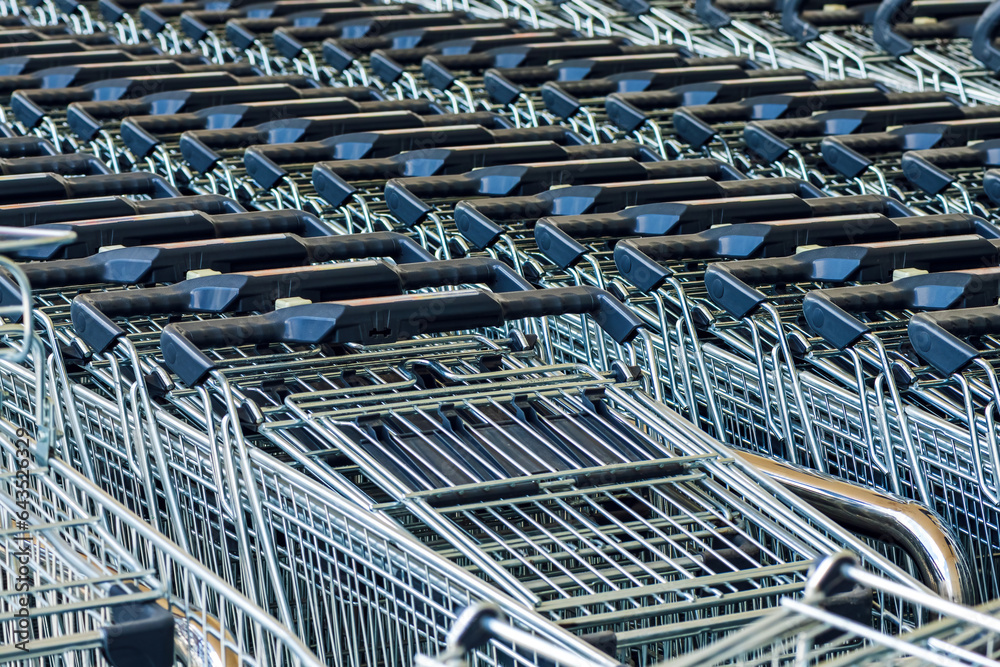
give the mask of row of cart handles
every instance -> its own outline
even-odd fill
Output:
[[[803,0],[770,1],[751,7],[746,4],[697,0],[696,11],[701,20],[716,29],[729,25],[735,16],[748,10],[780,12],[782,26],[788,35],[805,42],[817,39],[823,27],[837,24],[872,24],[875,42],[895,57],[913,52],[912,39],[965,37],[971,39],[974,54],[991,70],[1000,69],[1000,53],[993,42],[1000,13],[988,0],[972,0],[964,2],[922,2],[916,8],[910,0],[859,1],[850,3],[843,9],[827,9],[824,5]],[[240,11],[175,9],[168,4],[139,7],[138,17],[147,29],[157,32],[180,10],[180,28],[192,39],[201,40],[216,26],[227,23],[227,39],[243,50],[252,47],[263,33],[275,31],[275,47],[287,58],[296,58],[304,47],[297,37],[318,41],[330,38],[357,40],[348,53],[354,55],[360,46],[373,50],[389,46],[380,36],[388,32],[426,28],[432,30],[441,24],[413,14],[417,6],[404,4],[366,8],[354,2],[334,0],[314,3],[279,2],[255,4],[252,18]],[[122,20],[134,7],[125,4],[108,2],[99,6],[104,19],[112,23]],[[635,15],[647,14],[657,3],[637,0],[621,4],[627,11]],[[451,21],[460,21],[468,15],[454,11]],[[930,22],[914,22],[917,17],[934,19]],[[461,31],[446,39],[462,38]],[[377,24],[378,31],[371,30],[371,23]]]

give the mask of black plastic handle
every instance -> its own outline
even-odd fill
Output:
[[[430,127],[441,128],[440,135],[447,137],[444,127],[469,125],[510,127],[506,120],[489,112],[421,116],[411,111],[387,111],[376,113],[365,113],[281,120],[250,127],[215,130],[199,130],[182,133],[180,140],[181,152],[191,165],[200,171],[207,171],[222,157],[218,151],[253,148],[244,157],[245,166],[261,187],[271,187],[286,175],[281,164],[298,164],[334,159],[339,157],[329,149],[324,150],[327,138],[335,145],[344,136],[366,131],[417,130]],[[425,133],[432,146],[438,132]]]
[[[385,196],[388,209],[405,225],[414,225],[424,219],[434,208],[423,200],[438,198],[468,198],[517,196],[530,195],[554,187],[599,182],[661,180],[707,170],[714,174],[719,174],[719,165],[711,161],[692,166],[683,161],[642,163],[630,158],[606,158],[574,161],[564,161],[536,164],[518,164],[489,167],[462,174],[390,180],[385,187]]]
[[[68,178],[53,173],[32,174],[0,177],[0,200],[8,204],[19,204],[52,200],[119,195],[148,196],[152,198],[177,197],[181,193],[163,177],[156,174],[141,172],[132,173],[114,174]]]
[[[164,2],[153,4],[145,4],[139,7],[137,13],[140,24],[154,35],[158,34],[169,24],[170,19],[178,17],[186,11],[196,11],[205,5],[200,2]]]
[[[879,213],[856,213],[858,214],[729,225],[704,230],[699,233],[625,240],[615,245],[615,261],[622,275],[643,292],[649,292],[660,286],[671,274],[671,270],[660,263],[687,259],[742,259],[791,256],[799,246],[816,245],[830,245],[969,234],[992,227],[985,219],[965,214],[951,214],[891,219]]]
[[[92,293],[79,296],[74,301],[71,311],[75,332],[98,353],[106,350],[124,331],[112,318],[189,313],[242,313],[274,310],[278,299],[297,297],[316,302],[365,298],[402,294],[408,291],[445,286],[484,285],[494,292],[525,291],[534,289],[510,267],[498,260],[483,257],[396,265],[380,261],[363,261],[208,276],[186,280],[167,287]]]
[[[29,157],[9,158],[0,158],[0,174],[7,176],[23,174],[32,174],[48,172],[63,175],[91,176],[112,173],[105,163],[94,155],[83,153],[72,153],[64,155],[41,155]]]
[[[963,339],[991,335],[1000,334],[1000,306],[992,306],[928,313],[918,313],[910,319],[908,327],[908,338],[914,350],[924,361],[945,375],[950,375],[961,370],[981,355],[978,349]]]
[[[434,26],[385,34],[374,34],[368,37],[349,39],[331,39],[323,42],[322,53],[325,62],[338,71],[344,71],[360,57],[371,54],[380,49],[391,51],[399,49],[422,48],[443,42],[447,43],[449,49],[458,48],[457,41],[487,36],[507,36],[514,35],[519,23],[514,20],[490,22],[478,22],[467,24]],[[432,53],[438,53],[441,49],[432,49]]]
[[[857,0],[841,3],[848,6],[846,10],[837,9],[827,10],[825,6],[807,2],[807,0],[783,0],[781,13],[782,31],[803,43],[817,39],[820,34],[819,27],[870,24],[880,1]]]
[[[932,195],[936,195],[951,186],[958,178],[948,170],[993,167],[1000,166],[1000,139],[981,142],[970,146],[913,151],[902,154],[901,165],[904,176],[915,186]]]
[[[840,174],[848,178],[855,178],[875,163],[870,156],[879,154],[900,152],[904,145],[904,138],[896,132],[877,132],[854,135],[827,137],[822,140],[820,150],[825,163]]]
[[[411,151],[387,158],[362,160],[349,160],[320,163],[313,167],[312,181],[318,195],[331,206],[340,206],[357,191],[351,183],[358,181],[386,181],[396,178],[423,177],[466,172],[473,169],[511,163],[547,161],[601,159],[611,157],[628,157],[643,161],[654,161],[660,158],[652,151],[636,142],[623,141],[612,144],[561,146],[553,142],[533,142],[471,146]]]
[[[566,268],[575,264],[588,252],[587,248],[581,241],[585,239],[601,239],[609,242],[639,236],[659,237],[676,234],[686,235],[706,231],[714,225],[726,225],[729,230],[734,223],[791,218],[810,218],[813,213],[808,201],[793,195],[773,195],[771,196],[731,198],[693,202],[668,202],[640,205],[616,212],[542,218],[535,223],[534,238],[542,254],[560,268]]]
[[[507,122],[496,115],[488,112],[420,116],[410,111],[387,111],[378,113],[350,114],[309,119],[299,119],[303,124],[287,123],[268,124],[255,128],[260,138],[267,139],[247,148],[244,157],[244,164],[248,174],[261,188],[271,188],[287,175],[285,164],[306,164],[333,157],[323,150],[324,139],[370,130],[384,130],[475,125],[486,126],[492,122],[506,128]],[[211,139],[211,131],[193,132],[189,135],[207,140]]]
[[[14,76],[34,73],[46,69],[98,63],[115,63],[132,62],[138,59],[123,50],[110,49],[106,50],[91,50],[74,52],[50,53],[0,59],[0,76]]]
[[[1000,5],[992,3],[982,13],[974,28],[971,47],[974,55],[991,72],[1000,72],[1000,50],[997,46],[997,29],[1000,24]]]
[[[204,40],[212,29],[225,24],[228,20],[241,18],[244,14],[237,10],[203,10],[201,11],[189,11],[182,13],[180,20],[180,27],[182,32],[193,40],[198,41]]]
[[[463,70],[479,75],[491,68],[508,68],[541,65],[554,61],[582,58],[618,55],[623,55],[622,41],[619,37],[611,39],[580,39],[561,42],[526,44],[493,49],[488,52],[456,55],[437,55],[425,57],[421,65],[421,70],[430,85],[440,90],[447,90]]]
[[[990,108],[991,115],[937,123],[908,125],[888,132],[826,138],[821,143],[823,157],[828,164],[846,177],[855,177],[874,162],[870,157],[875,154],[960,146],[976,140],[986,140],[1000,137],[1000,117]]]
[[[893,56],[898,57],[912,53],[914,47],[912,39],[945,39],[957,37],[972,37],[979,18],[988,8],[993,0],[883,0],[876,11],[873,24],[873,36],[876,43]],[[918,17],[928,17],[936,20],[928,23],[917,23],[913,20]]]
[[[658,69],[681,68],[698,59],[685,58],[676,45],[663,45],[659,52],[630,55],[607,56],[563,61],[548,65],[525,66],[510,68],[490,68],[483,73],[483,85],[491,100],[499,104],[512,104],[523,92],[522,86],[537,87],[548,82],[558,81],[567,82],[602,78],[625,72]],[[726,65],[747,66],[744,58],[724,59]]]
[[[751,197],[786,194],[823,198],[822,193],[813,186],[797,179],[782,178],[717,182],[706,176],[591,186],[576,186],[544,192],[539,195],[459,202],[455,209],[455,220],[460,233],[475,247],[484,249],[496,242],[504,232],[502,223],[516,219],[530,228],[540,219],[550,216],[577,216],[590,213],[613,213],[626,207],[662,202]],[[913,213],[892,199],[873,197],[863,205],[880,210],[887,209],[880,200],[890,200],[893,214],[902,216]],[[581,247],[567,242],[566,253],[582,252]],[[836,202],[839,198],[815,200]],[[768,205],[779,206],[775,201]]]
[[[114,217],[197,210],[211,215],[244,212],[243,207],[234,200],[220,195],[198,195],[148,200],[134,200],[120,196],[74,199],[34,203],[29,207],[19,204],[0,206],[0,226],[21,227]]]
[[[805,140],[818,137],[880,132],[891,126],[896,125],[954,120],[963,117],[963,110],[944,93],[920,93],[926,101],[879,107],[837,110],[821,113],[811,117],[757,121],[750,122],[744,129],[744,139],[749,150],[770,163],[782,158],[792,147],[791,141],[798,139]]]
[[[590,287],[567,287],[503,294],[472,290],[427,295],[386,297],[350,302],[319,303],[282,309],[269,314],[204,323],[196,322],[166,325],[161,336],[161,349],[166,365],[188,385],[193,385],[204,379],[215,367],[215,362],[203,352],[204,348],[288,342],[301,343],[388,343],[420,335],[496,326],[519,319],[576,314],[591,314],[607,334],[621,343],[631,340],[643,325],[637,316],[609,293]]]
[[[366,10],[375,17],[340,21],[330,24],[326,23],[337,18],[331,11],[321,12],[320,17],[323,24],[305,27],[284,27],[275,29],[272,36],[275,49],[283,56],[293,59],[299,57],[308,44],[316,44],[330,38],[358,38],[401,30],[460,22],[468,16],[463,12],[450,12],[415,14],[407,14],[399,12],[394,16],[390,11],[400,7],[404,11],[410,10],[411,5],[383,5],[354,10],[356,14]]]
[[[330,235],[330,228],[313,215],[297,210],[260,211],[214,215],[195,210],[189,210],[53,224],[44,226],[57,230],[75,232],[76,238],[71,242],[57,247],[37,246],[14,252],[18,258],[41,260],[84,257],[97,253],[101,248],[116,246],[126,247],[208,239],[286,233],[307,237]]]
[[[333,121],[335,116],[350,116],[401,111],[431,114],[438,112],[434,104],[426,100],[412,100],[360,102],[341,97],[313,97],[285,100],[272,93],[271,100],[214,106],[189,112],[140,116],[126,119],[120,129],[123,142],[140,157],[146,156],[158,145],[185,132],[217,132],[253,125],[261,137],[279,133],[275,130],[281,126],[287,126],[290,134],[294,135],[291,119],[315,118],[315,123],[302,120],[303,136],[308,136],[310,125],[316,125],[315,131],[323,132],[319,125],[323,116],[326,121]],[[391,117],[386,124],[392,127],[394,123]],[[247,137],[253,136],[248,130]]]
[[[870,79],[818,80],[804,70],[761,70],[744,72],[738,78],[683,85],[667,90],[615,93],[607,97],[605,108],[610,121],[623,130],[632,131],[651,118],[652,113],[671,111],[680,106],[703,105],[734,102],[753,96],[783,94],[801,91],[834,91],[844,89],[864,87],[877,87],[882,84]]]
[[[88,257],[22,264],[35,289],[60,288],[98,283],[127,284],[147,284],[180,282],[192,270],[209,269],[225,273],[262,270],[361,258],[388,257],[400,263],[416,261],[430,261],[434,258],[415,241],[407,236],[386,232],[364,234],[305,238],[292,234],[240,237],[140,246],[108,250]],[[19,303],[19,287],[8,278],[0,277],[0,304]]]
[[[456,40],[429,46],[401,46],[395,45],[389,49],[376,49],[371,55],[369,66],[374,76],[385,83],[396,82],[406,69],[420,66],[425,57],[439,55],[447,51],[447,55],[472,54],[480,53],[504,46],[552,42],[561,42],[575,34],[572,30],[560,29],[531,32],[516,32],[511,35],[482,36]]]
[[[884,214],[891,211],[882,200],[873,200],[866,196],[806,200],[794,195],[767,195],[755,197],[728,198],[711,201],[666,203],[637,206],[616,213],[548,218],[537,221],[534,232],[537,245],[548,259],[563,269],[579,261],[588,250],[580,239],[602,239],[609,243],[621,237],[683,235],[684,241],[663,239],[656,247],[661,254],[671,244],[677,244],[673,255],[655,255],[656,260],[681,259],[677,252],[692,252],[690,258],[723,257],[735,258],[780,256],[789,254],[802,245],[829,245],[898,239],[979,233],[995,238],[1000,231],[981,218],[963,214],[903,218],[893,221]],[[626,249],[619,253],[616,244],[615,256],[636,270],[619,264],[619,270],[641,289],[650,290],[668,274],[653,268]],[[719,225],[726,226],[718,231],[709,228]],[[644,266],[641,276],[635,271]],[[744,224],[766,222],[760,225]]]
[[[965,271],[945,272],[914,276],[883,284],[819,290],[806,294],[802,306],[803,314],[811,330],[830,344],[840,349],[853,345],[871,331],[870,325],[859,316],[889,311],[900,316],[905,311],[934,311],[987,306],[995,306],[1000,295],[1000,269],[992,267]]]
[[[341,97],[336,88],[311,89],[307,92],[287,83],[264,83],[260,85],[241,85],[201,88],[152,94],[138,99],[77,102],[70,104],[67,109],[67,123],[78,136],[85,139],[93,138],[110,121],[121,121],[127,118],[152,115],[158,118],[226,105],[265,103],[275,104],[312,101],[316,99],[316,94],[325,91],[329,97]],[[253,122],[286,117],[290,115],[276,111],[271,117]],[[358,111],[353,107],[349,107],[344,113]],[[303,115],[319,115],[327,111],[318,111],[314,114],[298,114]],[[199,125],[189,129],[200,129]]]
[[[755,286],[803,282],[888,281],[895,269],[909,268],[937,271],[996,265],[1000,259],[996,243],[978,236],[967,235],[934,239],[922,239],[841,246],[806,251],[790,257],[751,260],[713,264],[706,269],[705,284],[710,299],[735,317],[746,317],[767,300],[766,296]]]
[[[43,156],[59,156],[59,151],[47,140],[32,136],[16,137],[6,136],[0,139],[0,158],[8,159],[13,158],[23,158]]]
[[[732,20],[731,12],[745,13],[750,12],[760,13],[781,11],[781,4],[779,0],[742,0],[737,3],[716,2],[712,0],[695,0],[695,11],[699,19],[708,26],[716,30],[728,26]]]

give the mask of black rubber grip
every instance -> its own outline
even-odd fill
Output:
[[[598,182],[659,180],[697,176],[718,176],[741,177],[739,173],[721,161],[711,160],[641,163],[628,157],[488,167],[463,174],[389,180],[385,187],[386,205],[403,225],[415,225],[434,209],[424,200],[439,198],[509,197],[534,194],[557,186]]]
[[[204,89],[193,89],[152,94],[138,99],[78,102],[69,105],[67,111],[67,123],[74,132],[83,139],[91,139],[104,127],[105,122],[114,120],[121,121],[129,117],[154,115],[160,117],[212,107],[268,101],[313,99],[313,94],[304,94],[303,90],[287,83],[266,83],[262,85],[211,86]],[[315,91],[329,91],[329,97],[340,97],[336,89],[326,88]]]
[[[57,174],[47,173],[0,177],[0,200],[7,204],[17,204],[75,198],[95,197],[111,195],[131,195],[148,196],[153,198],[176,197],[181,194],[160,175],[142,172],[66,178]]]
[[[288,58],[297,58],[308,44],[320,43],[329,38],[358,38],[404,30],[459,22],[468,16],[464,12],[418,13],[409,14],[404,12],[412,11],[413,5],[380,6],[363,7],[352,10],[356,17],[349,20],[343,20],[343,11],[339,18],[333,11],[321,12],[322,25],[306,27],[286,27],[275,29],[272,38],[275,47],[280,54]],[[356,18],[365,13],[373,18]]]
[[[145,4],[139,7],[137,14],[140,24],[154,35],[158,34],[169,25],[170,19],[178,17],[186,11],[199,10],[203,5],[198,2],[176,2],[174,3],[167,3]]]
[[[945,375],[950,375],[961,370],[981,354],[975,347],[964,339],[992,335],[1000,333],[1000,306],[993,306],[928,313],[918,313],[911,318],[908,325],[908,336],[911,346],[924,361]]]
[[[205,39],[212,28],[225,24],[228,20],[241,18],[244,14],[237,10],[203,10],[201,11],[187,11],[182,14],[180,20],[180,27],[182,32],[193,40],[198,41]]]
[[[614,256],[620,273],[639,289],[648,292],[658,287],[671,274],[660,262],[690,259],[741,259],[779,257],[793,254],[798,247],[810,245],[828,245],[972,234],[989,225],[986,220],[965,214],[952,214],[891,219],[879,213],[859,213],[852,215],[809,218],[727,225],[689,234],[639,239],[628,239],[615,245]],[[737,212],[732,219],[754,219],[751,215],[744,216]],[[766,219],[766,215],[758,215],[756,219]],[[652,207],[635,207],[632,211]]]
[[[933,311],[987,306],[995,306],[1000,294],[1000,268],[983,268],[966,271],[944,272],[908,277],[885,284],[857,286],[814,291],[806,294],[801,308],[811,331],[839,349],[853,345],[872,330],[860,316],[882,312],[891,312],[899,316],[905,311]]]
[[[904,138],[897,133],[886,132],[823,138],[821,144],[821,153],[825,163],[843,176],[854,179],[874,163],[870,156],[901,151],[904,144]]]
[[[129,247],[109,250],[82,258],[27,263],[22,265],[34,289],[59,288],[98,283],[129,284],[173,283],[184,280],[189,270],[209,269],[221,272],[255,271],[328,262],[377,257],[388,257],[399,263],[433,260],[432,256],[415,241],[405,236],[388,232],[304,238],[293,234],[282,234],[214,239]],[[15,283],[0,276],[0,304],[18,303],[20,296],[19,289]]]
[[[566,287],[504,294],[473,290],[426,295],[376,298],[361,302],[319,303],[282,309],[269,314],[202,323],[196,322],[166,325],[161,338],[161,349],[166,365],[188,385],[196,384],[215,368],[215,363],[201,350],[219,346],[261,345],[284,342],[309,343],[389,343],[418,335],[496,326],[518,319],[576,314],[591,314],[603,330],[619,342],[626,342],[635,336],[642,325],[637,316],[606,292],[592,287]]]

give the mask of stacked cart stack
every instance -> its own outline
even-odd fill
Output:
[[[890,0],[832,5],[804,0],[495,0],[491,2],[0,0],[0,663],[17,665],[572,666],[747,664],[1000,664],[1000,0]]]

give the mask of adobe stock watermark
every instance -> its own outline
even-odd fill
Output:
[[[16,620],[13,634],[17,641],[13,644],[16,649],[27,652],[27,644],[31,637],[31,601],[30,590],[33,582],[31,562],[32,555],[31,546],[33,540],[28,528],[30,501],[30,480],[31,454],[26,430],[18,428],[16,432],[15,449],[15,500],[16,508],[14,526],[17,532],[12,534],[7,550],[9,561],[15,569],[14,590],[18,595],[14,600],[15,607],[13,614]]]

